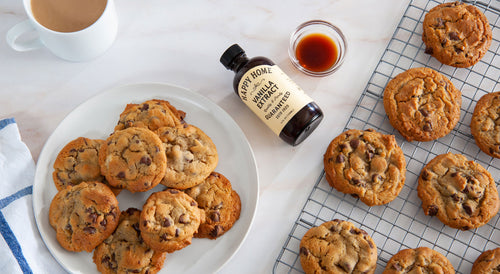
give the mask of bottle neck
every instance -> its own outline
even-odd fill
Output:
[[[249,62],[249,59],[244,52],[234,58],[230,65],[229,69],[235,72],[238,72],[245,64]]]

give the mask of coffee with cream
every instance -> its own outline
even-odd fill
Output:
[[[107,4],[107,0],[31,0],[31,6],[32,12],[36,20],[45,27],[54,31],[61,32],[74,32],[82,30],[88,27],[98,20],[102,14]]]

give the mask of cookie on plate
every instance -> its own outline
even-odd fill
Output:
[[[201,223],[198,231],[194,236],[198,238],[206,238],[215,239],[221,236],[230,229],[239,218],[241,209],[241,201],[239,196],[236,191],[233,190],[230,181],[224,176],[217,172],[213,172],[200,184],[184,191],[198,203],[198,207],[204,210],[206,218],[205,222]]]
[[[351,129],[342,133],[331,141],[324,155],[324,168],[327,180],[331,186],[344,193],[351,194],[357,197],[363,202],[369,206],[386,204],[395,199],[404,185],[406,169],[406,163],[403,152],[397,143],[393,135],[385,135],[371,129],[363,130]]]
[[[214,170],[218,163],[218,156],[216,148],[210,137],[206,135],[203,131],[195,126],[187,124],[183,124],[175,127],[163,127],[158,129],[157,133],[164,145],[167,162],[166,170],[163,178],[161,182],[165,186],[178,189],[186,189],[194,186],[202,182]]]
[[[58,154],[53,165],[54,170],[52,175],[56,187],[59,192],[67,186],[73,186],[85,181],[98,181],[103,183],[109,185],[101,173],[99,162],[99,153],[101,145],[106,142],[104,140],[96,139],[91,139],[83,137],[78,137],[64,146]],[[110,187],[116,196],[120,191],[120,189]]]
[[[481,226],[490,221],[490,219],[496,215],[499,209],[499,198],[495,182],[489,172],[479,164],[472,161],[468,161],[466,157],[460,154],[447,153],[439,155],[430,161],[422,170],[419,177],[417,186],[418,196],[422,201],[422,207],[426,215],[437,216],[440,221],[451,227],[463,230],[473,229]]]
[[[388,83],[384,91],[383,100],[384,107],[392,126],[399,131],[402,136],[408,141],[429,141],[437,139],[446,135],[455,127],[460,117],[461,99],[461,92],[455,88],[451,81],[440,73],[432,69],[423,67],[419,68],[412,68],[399,74]]]
[[[420,247],[413,249],[405,249],[400,251],[391,257],[382,274],[392,274],[415,273],[436,273],[451,274],[455,273],[453,266],[449,260],[445,256],[438,252],[427,247]]]
[[[68,186],[55,195],[50,205],[49,214],[49,221],[51,225],[56,231],[56,237],[61,246],[67,250],[76,252],[83,251],[91,252],[95,247],[103,242],[108,236],[112,234],[118,224],[120,213],[117,200],[110,188],[99,182],[83,182],[74,186]]]
[[[115,131],[116,131],[131,127],[140,127],[147,128],[154,131],[163,126],[174,126],[183,123],[185,112],[178,110],[167,101],[158,99],[153,99],[137,104],[127,104],[126,108],[120,115],[118,123],[115,127]]]
[[[204,221],[205,216],[203,210],[199,209],[196,201],[182,191],[174,189],[169,189],[164,191],[153,193],[147,200],[143,207],[140,218],[140,225],[141,235],[145,242],[153,249],[158,251],[171,253],[181,249],[191,244],[192,237],[198,230],[200,223]]]
[[[422,39],[426,46],[425,52],[431,55],[444,64],[462,68],[471,66],[477,63],[485,54],[490,46],[492,38],[492,31],[486,16],[479,9],[474,6],[458,2],[443,3],[431,9],[425,16],[423,23],[423,32]]]
[[[470,129],[476,143],[481,150],[492,157],[500,158],[500,92],[493,92],[482,96],[478,101],[475,107],[471,120]]]
[[[496,248],[491,250],[487,250],[482,253],[478,257],[475,261],[472,267],[471,274],[487,274],[500,273],[500,248]]]
[[[151,189],[160,183],[164,175],[166,167],[166,158],[162,142],[155,133],[145,128],[131,127],[126,129],[117,131],[112,134],[101,147],[101,151],[99,155],[99,161],[102,172],[111,186],[118,188],[126,189],[132,192],[143,192]]]
[[[299,255],[302,267],[306,274],[313,273],[374,273],[376,268],[377,256],[377,248],[372,238],[363,230],[358,228],[350,222],[336,219],[331,221],[326,222],[316,227],[309,229],[301,239]]]
[[[134,208],[130,208],[121,212],[118,226],[111,236],[110,236],[94,250],[93,260],[96,265],[98,270],[102,273],[112,274],[117,273],[140,273],[144,274],[149,273],[151,274],[156,273],[162,268],[166,257],[166,253],[155,251],[145,244],[140,234],[139,224],[141,211]]]

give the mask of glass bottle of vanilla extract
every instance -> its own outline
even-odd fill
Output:
[[[229,70],[236,72],[233,83],[233,88],[243,102],[277,135],[287,143],[295,146],[299,144],[309,136],[319,124],[323,117],[323,113],[317,104],[295,83],[277,66],[270,59],[263,57],[248,58],[242,48],[238,45],[234,44],[221,55],[220,62]]]

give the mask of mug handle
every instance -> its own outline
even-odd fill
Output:
[[[23,52],[24,51],[29,51],[37,49],[43,46],[41,40],[37,37],[27,41],[21,42],[17,42],[17,39],[22,35],[28,32],[37,30],[33,26],[29,20],[24,21],[19,23],[15,25],[7,32],[6,36],[6,40],[9,46],[15,50]]]

